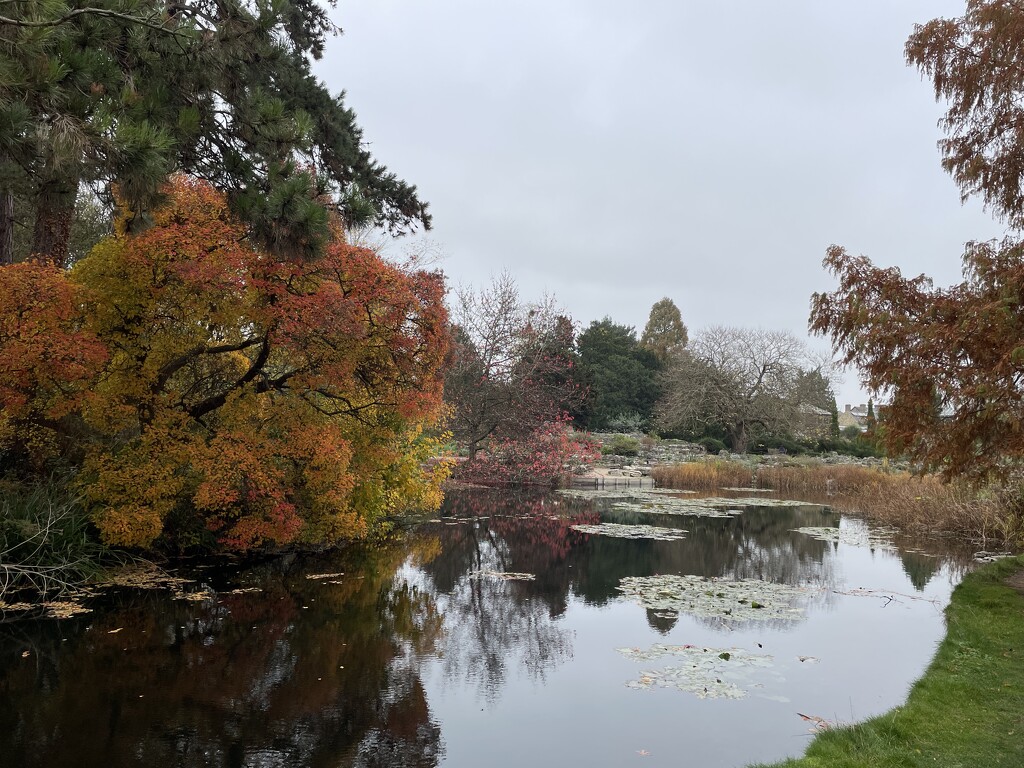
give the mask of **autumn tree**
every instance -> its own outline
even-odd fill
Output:
[[[640,345],[652,352],[660,363],[664,363],[672,353],[685,347],[688,340],[688,331],[682,320],[680,310],[670,298],[665,297],[654,304],[651,308],[648,321],[640,338]]]
[[[798,385],[807,363],[806,345],[789,332],[725,327],[711,327],[701,332],[684,351],[671,359],[662,379],[664,395],[658,406],[658,423],[665,430],[693,430],[717,424],[725,430],[733,451],[745,452],[753,427],[769,432],[791,432],[799,422],[800,395]]]
[[[247,237],[247,227],[230,213],[227,199],[206,183],[177,176],[163,192],[168,203],[154,211],[152,226],[139,233],[128,232],[124,222],[66,275],[49,266],[17,265],[0,268],[0,284],[10,290],[1,314],[8,322],[25,317],[34,295],[19,288],[18,277],[31,269],[52,282],[47,294],[75,296],[68,321],[58,315],[42,333],[5,334],[6,347],[22,343],[27,373],[13,366],[0,370],[1,412],[16,414],[24,381],[45,382],[66,374],[31,361],[52,357],[51,346],[68,359],[69,382],[53,382],[58,411],[45,402],[30,407],[25,418],[54,419],[73,411],[86,442],[83,457],[64,454],[64,460],[81,467],[79,475],[92,516],[107,543],[146,547],[162,535],[178,546],[204,542],[211,534],[221,545],[236,549],[293,542],[324,544],[362,535],[382,516],[399,511],[407,501],[439,502],[438,479],[421,467],[434,448],[422,433],[440,417],[441,371],[448,333],[440,274],[399,271],[368,251],[346,245],[339,231],[316,261],[291,262],[272,258]],[[39,313],[52,319],[60,305],[45,296]],[[76,343],[75,333],[100,348],[86,360],[78,361],[91,347]]]
[[[897,268],[881,268],[834,245],[823,262],[840,283],[835,290],[812,297],[811,329],[829,337],[845,361],[857,365],[864,385],[887,401],[881,430],[888,449],[906,453],[924,469],[941,471],[947,478],[963,476],[976,480],[1006,476],[1016,470],[1024,453],[1024,348],[1020,341],[1024,336],[1024,247],[1018,231],[1024,224],[1024,145],[1020,128],[1024,117],[1024,6],[1010,0],[968,0],[962,17],[935,19],[917,27],[905,46],[907,59],[931,81],[937,98],[948,106],[941,124],[947,135],[939,144],[943,165],[959,186],[964,199],[977,196],[1013,229],[1003,242],[968,242],[963,255],[963,282],[937,289],[926,276],[904,277]]]
[[[82,327],[80,306],[84,296],[82,289],[67,280],[62,272],[53,266],[26,263],[3,267],[0,271],[0,470],[6,474],[43,473],[57,469],[54,463],[58,456],[80,452],[69,417],[84,407],[91,398],[90,385],[108,357],[107,348],[91,330]]]
[[[1024,259],[1020,242],[970,243],[964,256],[965,281],[947,288],[936,288],[927,277],[904,278],[897,268],[881,268],[834,245],[824,263],[837,277],[840,285],[832,292],[814,295],[811,328],[830,337],[845,362],[857,365],[864,386],[886,398],[884,440],[890,451],[909,454],[924,468],[940,471],[948,477],[964,475],[980,480],[991,473],[1006,474],[1024,451],[1021,421],[1024,410],[1024,312],[1019,289],[1024,283]]]
[[[474,457],[482,443],[493,436],[508,439],[525,438],[546,423],[559,421],[583,399],[584,393],[576,376],[575,332],[571,321],[550,299],[538,304],[527,304],[521,299],[515,280],[503,273],[481,292],[466,288],[459,291],[453,313],[452,343],[445,380],[445,398],[452,411],[450,425],[456,439],[465,446],[470,457]]]

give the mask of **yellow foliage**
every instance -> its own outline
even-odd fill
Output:
[[[299,542],[321,545],[364,536],[385,517],[412,507],[438,507],[447,466],[428,464],[443,440],[427,435],[440,418],[440,370],[447,343],[447,321],[442,302],[443,287],[437,274],[402,272],[367,251],[335,242],[320,261],[308,264],[278,263],[247,245],[243,228],[229,217],[223,197],[201,183],[178,178],[169,190],[170,205],[155,214],[155,227],[133,236],[120,227],[75,267],[70,277],[82,292],[86,327],[109,348],[109,360],[90,385],[93,397],[77,411],[97,437],[88,444],[81,479],[97,525],[108,543],[145,547],[164,534],[166,521],[187,518],[201,534],[235,549]]]

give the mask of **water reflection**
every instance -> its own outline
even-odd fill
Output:
[[[360,575],[333,584],[304,578],[311,567],[334,569],[342,562],[278,562],[244,573],[246,587],[259,587],[260,593],[222,594],[213,604],[171,600],[163,593],[122,594],[93,614],[65,622],[41,621],[30,626],[4,627],[3,658],[22,662],[5,664],[0,675],[5,707],[0,724],[0,753],[10,766],[248,766],[265,765],[326,766],[347,765],[436,766],[442,753],[439,724],[432,719],[418,671],[423,656],[434,651],[443,623],[432,596],[394,577],[406,552],[393,548],[364,553],[359,561],[342,564]],[[27,638],[32,638],[28,657],[21,659]]]
[[[843,599],[844,571],[864,565],[848,548],[794,532],[796,528],[839,525],[840,516],[819,506],[752,508],[737,516],[714,519],[615,509],[609,504],[546,496],[513,496],[488,490],[450,493],[442,517],[401,542],[331,556],[280,558],[241,570],[206,569],[197,585],[217,592],[213,600],[190,602],[159,592],[123,591],[98,600],[92,613],[65,621],[39,620],[0,623],[0,764],[29,768],[73,766],[354,766],[519,765],[517,754],[480,756],[490,743],[530,741],[534,762],[618,765],[634,752],[614,753],[624,737],[612,728],[593,729],[602,716],[637,730],[661,717],[690,718],[702,739],[726,727],[702,720],[713,710],[690,710],[684,698],[650,699],[621,685],[637,672],[615,654],[615,647],[663,642],[741,642],[744,633],[706,620],[646,611],[624,602],[617,587],[624,576],[683,574],[821,587],[822,601]],[[625,539],[574,532],[571,525],[603,521],[683,528],[687,536],[677,541]],[[778,635],[750,637],[777,655],[783,647],[823,656],[799,637],[800,627],[812,623],[819,638],[837,631],[822,625],[816,602],[805,621],[758,628]],[[941,559],[908,550],[884,557],[921,592],[945,567]],[[781,736],[769,746],[765,733],[737,760],[719,743],[721,766],[800,751],[782,727],[774,726]],[[751,723],[787,722],[792,706],[783,711],[741,710]],[[470,578],[478,571],[532,574],[534,579]],[[693,747],[704,766],[720,758]],[[863,685],[856,670],[842,686]],[[866,620],[863,602],[852,620]],[[679,735],[666,727],[665,745]],[[809,690],[827,689],[813,680]]]

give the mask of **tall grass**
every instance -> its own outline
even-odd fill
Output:
[[[735,462],[717,460],[704,462],[692,462],[657,466],[653,468],[651,475],[658,486],[690,490],[713,490],[725,487],[750,487],[754,483],[755,473],[751,468]]]
[[[26,590],[42,595],[64,592],[84,582],[98,570],[108,551],[96,538],[79,499],[64,481],[52,480],[29,487],[9,484],[0,486],[0,600],[15,591]]]
[[[755,487],[789,494],[798,493],[814,499],[826,498],[831,506],[869,520],[913,532],[946,533],[967,537],[986,548],[1005,547],[1016,549],[1024,548],[1024,488],[1013,486],[1006,490],[977,489],[958,483],[944,483],[935,476],[913,476],[907,473],[854,465],[751,466],[715,460],[656,467],[652,474],[658,486],[703,491],[709,491],[726,487]]]

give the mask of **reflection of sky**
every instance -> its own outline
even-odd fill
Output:
[[[816,541],[791,529],[812,522],[750,517],[755,525],[709,542],[711,547],[737,547],[745,558],[730,562],[729,575],[746,578],[759,574],[782,581],[819,585],[823,591],[805,603],[805,616],[798,622],[753,622],[736,627],[683,615],[664,634],[651,627],[643,607],[622,598],[592,601],[577,593],[587,574],[572,572],[566,611],[549,619],[526,581],[486,583],[476,608],[457,608],[472,599],[470,583],[462,580],[449,595],[436,598],[445,605],[447,633],[439,657],[424,666],[423,678],[433,715],[441,722],[447,766],[620,765],[646,749],[645,765],[734,766],[801,753],[809,738],[808,726],[795,712],[846,722],[871,717],[903,701],[911,682],[921,674],[943,632],[942,612],[955,578],[951,569],[941,565],[922,592],[914,588],[898,553]],[[636,663],[614,651],[619,647],[647,648],[655,643],[741,649],[774,656],[775,666],[743,700],[702,700],[675,689],[633,690],[623,685],[644,670],[672,665],[672,659]],[[479,661],[466,647],[482,636],[475,622],[497,618],[507,625],[494,635],[505,645],[500,676],[474,675],[468,667]],[[671,562],[663,547],[698,551],[708,526],[692,526],[680,519],[678,524],[691,532],[680,542],[615,541],[615,547],[656,547]],[[600,568],[578,551],[594,547],[594,536],[567,556],[578,569]],[[569,643],[544,650],[544,634]],[[539,651],[544,658],[542,675],[528,658]],[[478,686],[487,680],[501,688],[487,693]],[[731,520],[713,520],[710,525],[733,526]],[[485,551],[482,563],[498,562]],[[818,512],[816,525],[829,525]],[[512,536],[506,543],[511,551],[517,547]]]
[[[144,763],[154,768],[217,764],[373,768],[415,766],[621,766],[646,749],[645,766],[733,766],[800,753],[807,741],[807,726],[794,712],[847,721],[871,716],[901,702],[943,633],[942,611],[957,575],[954,567],[915,551],[899,553],[826,542],[792,531],[796,527],[858,524],[812,508],[759,509],[729,518],[670,517],[662,523],[688,531],[680,541],[644,541],[577,533],[569,524],[599,519],[591,507],[473,493],[460,502],[461,523],[433,523],[403,543],[306,558],[277,558],[243,571],[209,575],[217,600],[191,603],[160,593],[120,593],[73,620],[14,623],[0,633],[0,684],[10,706],[0,709],[0,760],[36,768],[85,768]],[[615,590],[623,576],[660,574],[750,577],[823,587],[798,620],[728,624],[681,614],[671,621],[652,621],[649,612]],[[648,649],[657,642],[772,655],[773,668],[754,671],[748,699],[707,701],[673,689],[631,690],[624,683],[674,664],[673,659],[630,660],[615,648]],[[536,580],[506,581],[467,578],[476,569],[536,573]],[[240,579],[258,592],[230,595]],[[329,581],[307,575],[346,572]]]

